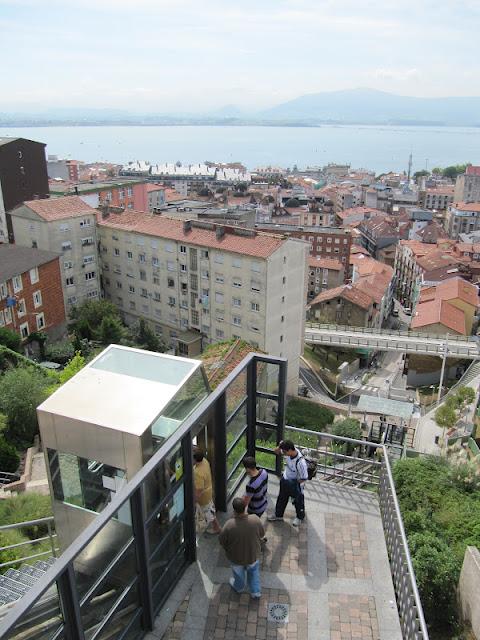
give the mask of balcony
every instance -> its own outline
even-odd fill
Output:
[[[150,640],[172,637],[197,638],[288,638],[330,640],[349,638],[428,640],[424,621],[385,446],[285,427],[286,360],[251,353],[194,409],[145,464],[113,498],[0,622],[0,636],[6,639],[57,640],[132,640],[146,637]],[[284,436],[294,440],[317,462],[317,477],[306,485],[307,521],[298,529],[291,527],[288,506],[285,522],[268,523],[262,571],[263,595],[259,602],[252,605],[247,594],[234,594],[228,584],[230,571],[215,539],[201,537],[197,548],[192,479],[192,437],[207,444],[212,465],[217,509],[227,512],[230,499],[241,491],[244,480],[242,460],[247,453],[262,457],[262,465],[270,471],[270,497],[276,496],[281,460],[271,451]],[[275,611],[282,619],[272,622]]]

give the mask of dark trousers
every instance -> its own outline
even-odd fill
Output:
[[[280,481],[280,489],[276,504],[275,513],[276,517],[283,517],[289,498],[293,498],[297,518],[302,521],[305,517],[305,513],[304,496],[301,490],[300,485],[296,480],[287,480],[282,477]]]

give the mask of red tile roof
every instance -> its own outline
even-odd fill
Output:
[[[308,264],[310,268],[322,268],[332,270],[340,271],[345,268],[341,261],[326,257],[318,256],[310,256],[308,259]]]
[[[443,300],[450,301],[458,298],[468,304],[476,308],[479,306],[479,302],[478,290],[476,286],[457,276],[443,281],[434,287],[429,287],[425,290],[421,289],[419,303],[426,299],[431,298],[432,292],[432,288],[435,300]]]
[[[480,212],[480,203],[478,202],[466,203],[468,202],[458,202],[451,205],[455,208],[460,211],[465,211]]]
[[[372,297],[362,291],[354,284],[352,285],[342,285],[342,286],[326,290],[318,295],[311,301],[309,306],[312,307],[337,297],[346,299],[353,304],[362,308],[368,310],[374,301]]]
[[[152,184],[153,183],[148,183],[146,186],[146,191],[149,192],[154,192],[162,190],[166,190],[164,186],[160,185]]]
[[[357,253],[350,256],[350,264],[355,266],[356,270],[360,276],[366,276],[376,274],[383,274],[391,280],[393,273],[393,268],[386,264],[382,263],[366,254],[362,253]]]
[[[284,236],[261,232],[251,232],[255,235],[241,235],[242,229],[203,222],[201,227],[195,226],[196,222],[192,220],[192,228],[186,232],[184,225],[185,221],[138,211],[129,210],[119,214],[111,214],[109,218],[103,220],[99,214],[97,221],[99,228],[103,227],[128,231],[179,241],[204,247],[217,248],[226,251],[262,258],[267,258],[280,248],[286,240]],[[217,238],[216,229],[222,227],[226,230],[224,235]]]
[[[469,175],[480,176],[480,166],[474,166],[472,165],[466,168],[466,175]]]
[[[415,317],[412,319],[411,328],[414,329],[423,328],[433,324],[441,324],[448,329],[452,330],[460,334],[466,335],[465,316],[463,311],[455,307],[447,301],[443,300],[439,303],[437,299],[417,305]]]
[[[84,216],[88,214],[96,214],[97,211],[84,202],[79,196],[66,196],[57,198],[32,200],[24,202],[23,204],[42,218],[47,221],[51,221]],[[19,205],[18,208],[24,205]]]

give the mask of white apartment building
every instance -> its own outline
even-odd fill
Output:
[[[98,223],[99,252],[105,297],[119,306],[128,325],[144,316],[153,326],[157,334],[182,355],[196,356],[206,344],[238,337],[255,345],[263,351],[288,359],[288,388],[290,393],[297,393],[299,361],[303,346],[305,311],[308,243],[297,239],[194,220],[186,221],[139,212],[126,211],[120,214],[112,214]]]
[[[25,202],[11,211],[11,218],[16,245],[51,251],[60,255],[60,265],[62,272],[62,282],[66,313],[74,305],[89,299],[94,299],[100,297],[100,281],[97,257],[96,211],[77,196],[68,196],[60,198],[34,200]]]
[[[459,175],[456,180],[454,195],[454,202],[480,202],[480,166],[469,166],[464,174]]]
[[[458,239],[459,235],[463,233],[468,234],[480,230],[480,202],[456,202],[448,207],[445,217],[445,229],[450,238],[454,239]]]

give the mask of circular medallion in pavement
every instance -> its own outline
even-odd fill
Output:
[[[279,623],[288,623],[289,615],[289,605],[281,603],[269,603],[268,606],[268,621]]]

